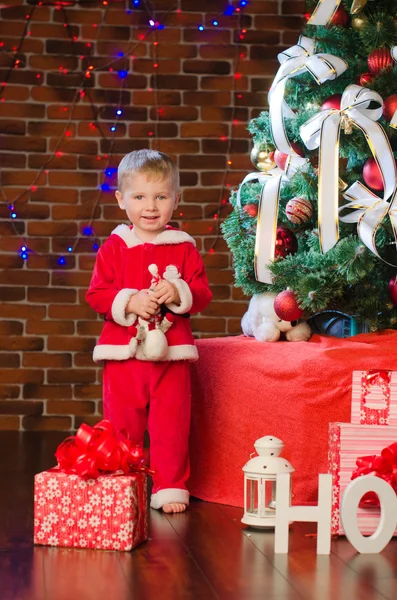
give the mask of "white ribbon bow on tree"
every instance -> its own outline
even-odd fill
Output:
[[[383,128],[376,122],[382,115],[383,102],[382,98],[378,93],[354,84],[347,87],[342,96],[340,110],[334,109],[323,110],[307,121],[300,129],[301,137],[309,149],[319,148],[319,175],[318,216],[320,244],[323,252],[327,252],[335,245],[339,237],[338,214],[339,145],[340,131],[342,126],[348,132],[352,125],[360,129],[365,136],[375,160],[380,170],[384,185],[383,203],[395,192],[396,168],[395,162],[388,138]],[[378,255],[374,246],[374,241],[370,242],[364,232],[369,228],[376,229],[380,214],[380,208],[374,205],[368,208],[360,219],[360,229],[364,242],[374,253]],[[370,108],[370,103],[375,103],[377,108]],[[352,192],[352,186],[345,195]],[[374,228],[374,220],[377,224]]]
[[[309,25],[326,25],[331,22],[332,19],[336,12],[339,7],[341,0],[320,0],[314,10],[308,22]]]
[[[390,126],[394,128],[395,129],[397,129],[397,110],[396,110],[390,122]],[[390,49],[391,55],[395,62],[397,62],[397,46],[395,46]]]
[[[255,245],[255,252],[254,267],[256,280],[268,284],[272,283],[272,274],[268,267],[275,257],[276,235],[280,192],[283,179],[286,180],[284,174],[280,169],[276,168],[267,173],[253,172],[246,176],[240,186],[237,194],[236,207],[241,210],[241,191],[243,186],[247,183],[256,180],[262,185],[261,195],[258,207],[257,223]]]
[[[320,0],[317,5],[308,21],[308,25],[328,25],[332,20],[342,0]],[[350,10],[350,14],[358,14],[365,6],[368,0],[353,0]]]
[[[271,132],[275,145],[279,151],[289,155],[285,169],[286,175],[289,177],[295,173],[298,168],[302,168],[308,161],[297,154],[289,142],[285,128],[284,118],[295,118],[295,114],[288,106],[284,99],[285,89],[288,79],[308,71],[319,85],[327,81],[335,79],[343,73],[348,67],[347,62],[337,56],[321,53],[315,54],[316,44],[314,40],[305,36],[300,36],[298,44],[279,54],[278,59],[281,64],[269,92],[269,107]]]
[[[395,267],[396,265],[388,262],[379,255],[376,246],[376,233],[384,218],[388,215],[391,221],[396,245],[397,249],[397,191],[396,189],[390,202],[380,198],[360,182],[356,182],[344,193],[344,197],[351,201],[339,208],[339,214],[346,209],[356,209],[346,216],[340,216],[341,221],[347,223],[357,223],[357,231],[359,236],[365,245],[380,259],[390,265]]]

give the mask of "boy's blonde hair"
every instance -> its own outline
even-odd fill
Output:
[[[158,151],[146,149],[142,149],[130,153],[123,157],[118,168],[118,190],[122,189],[123,180],[136,172],[144,173],[150,175],[158,176],[159,178],[170,177],[172,180],[175,192],[178,193],[180,188],[180,183],[179,172],[175,164],[169,156],[164,153]]]

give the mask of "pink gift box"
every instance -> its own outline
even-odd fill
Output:
[[[34,543],[44,545],[128,551],[147,539],[148,533],[147,490],[147,476],[138,472],[130,475],[104,475],[94,479],[85,480],[76,475],[66,474],[55,468],[35,475],[34,492]]]
[[[375,370],[353,372],[351,423],[371,425],[397,426],[397,371]]]
[[[372,425],[361,425],[346,423],[329,423],[329,448],[328,457],[329,471],[332,475],[333,483],[332,512],[332,534],[344,534],[340,518],[340,506],[343,493],[350,481],[352,474],[356,468],[356,461],[359,456],[380,455],[384,448],[397,441],[397,427],[388,427]],[[376,507],[370,508],[357,508],[357,519],[361,533],[365,535],[370,535],[375,532],[379,523],[380,509]],[[397,535],[397,528],[394,534]]]

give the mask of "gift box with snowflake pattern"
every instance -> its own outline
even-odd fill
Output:
[[[340,518],[340,507],[343,494],[350,481],[351,477],[357,466],[356,462],[358,457],[376,455],[380,456],[384,448],[397,441],[397,427],[377,425],[363,425],[348,423],[329,423],[329,432],[328,463],[329,471],[332,475],[333,486],[332,507],[332,534],[344,535],[344,533]],[[357,511],[357,521],[362,535],[372,535],[376,530],[379,523],[380,513],[380,507],[363,508],[359,507]],[[397,528],[394,534],[397,535]]]
[[[351,423],[371,425],[397,426],[397,371],[375,370],[370,370],[366,371],[353,371],[352,392]]]
[[[34,543],[43,545],[128,551],[147,539],[148,531],[147,496],[147,476],[138,472],[130,475],[106,475],[93,479],[85,480],[76,475],[68,475],[55,468],[36,475],[34,489]]]

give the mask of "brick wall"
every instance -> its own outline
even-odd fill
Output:
[[[251,0],[240,15],[223,16],[228,0],[155,0],[127,13],[128,1],[66,1],[60,7],[47,0],[32,10],[39,0],[4,0],[0,14],[0,90],[6,82],[0,105],[0,155],[2,194],[0,225],[1,302],[0,309],[0,429],[71,430],[83,421],[96,422],[101,412],[101,370],[92,365],[91,352],[103,323],[83,301],[95,258],[94,243],[102,241],[125,216],[116,206],[113,191],[116,178],[103,175],[107,166],[115,167],[124,153],[147,146],[169,153],[179,165],[183,189],[182,202],[174,218],[181,228],[195,237],[205,260],[214,297],[211,307],[191,320],[196,335],[211,336],[237,334],[247,301],[233,285],[231,258],[218,231],[219,220],[228,214],[227,196],[229,188],[237,185],[252,167],[249,157],[251,141],[245,125],[266,106],[266,93],[277,67],[276,56],[280,49],[296,43],[305,6],[302,0]],[[147,23],[151,15],[166,27],[154,31]],[[121,101],[123,111],[113,135],[110,128],[116,121],[115,112]],[[92,222],[94,235],[82,235],[82,230]],[[23,244],[29,249],[26,262],[19,254]],[[145,6],[155,6],[156,14],[145,12]],[[101,184],[108,183],[111,191],[100,191]],[[121,69],[129,72],[122,80],[117,73]]]

